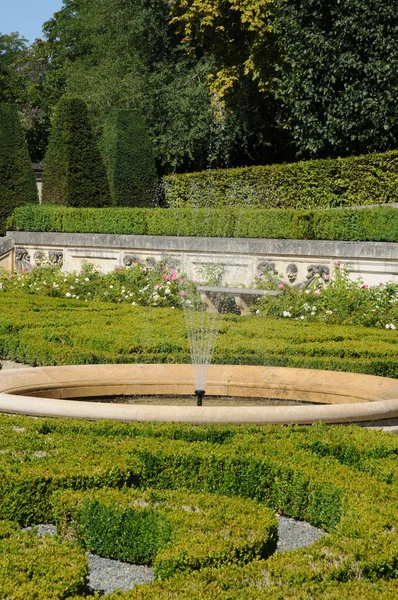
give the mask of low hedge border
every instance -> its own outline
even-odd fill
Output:
[[[191,363],[190,354],[183,311],[177,310],[102,303],[86,303],[79,301],[2,292],[0,296],[0,354],[2,358],[34,365],[121,363]],[[224,315],[216,343],[212,362],[216,364],[237,364],[281,366],[347,371],[398,378],[397,339],[395,332],[382,329],[281,320]]]
[[[188,572],[208,566],[220,567],[224,564],[245,563],[261,558],[266,558],[276,550],[277,521],[272,511],[254,501],[178,491],[149,490],[141,491],[130,489],[121,491],[109,490],[86,492],[68,492],[54,495],[52,502],[57,529],[61,534],[76,537],[86,550],[102,556],[140,564],[152,564],[156,578],[165,579],[181,571]]]
[[[156,208],[149,209],[131,208],[78,208],[26,205],[16,209],[6,225],[9,230],[24,231],[149,235],[156,236],[188,236],[245,238],[373,241],[398,242],[398,209],[389,207],[365,208],[358,210],[346,209],[314,210],[270,209],[246,207],[204,208],[193,208],[189,207],[168,209]]]
[[[372,598],[376,589],[382,598],[393,598],[398,574],[398,542],[395,530],[398,493],[396,460],[392,465],[393,473],[389,483],[358,469],[356,459],[353,465],[343,464],[330,453],[321,455],[313,450],[314,444],[324,439],[326,443],[353,448],[365,458],[379,461],[396,456],[398,441],[394,436],[350,427],[342,428],[322,426],[302,427],[227,427],[234,435],[222,444],[203,441],[188,442],[151,436],[151,425],[135,425],[130,431],[145,430],[149,436],[128,437],[128,424],[81,423],[79,432],[77,422],[2,416],[0,420],[0,437],[5,452],[0,456],[2,470],[1,517],[24,523],[53,517],[52,496],[54,491],[128,486],[165,488],[196,492],[227,496],[257,499],[276,511],[320,525],[333,534],[306,549],[273,556],[266,561],[253,562],[243,568],[233,566],[200,570],[197,574],[175,576],[167,581],[141,587],[112,597],[145,599],[219,597],[223,594],[230,598],[308,598],[310,593],[315,597],[338,598],[338,591],[351,590],[363,594],[357,597]],[[196,429],[191,426],[180,426],[181,430]],[[175,431],[175,425],[169,429],[170,437]],[[108,429],[107,435],[98,434]]]
[[[166,201],[169,206],[176,207],[187,205],[194,207],[216,207],[240,205],[254,205],[266,208],[307,208],[349,206],[396,202],[398,198],[398,151],[335,159],[302,161],[295,163],[206,171],[196,173],[169,175],[164,180]]]
[[[87,586],[88,562],[84,552],[75,544],[64,542],[59,539],[46,536],[38,537],[34,531],[21,531],[17,524],[9,521],[0,521],[0,597],[10,600],[51,600],[68,598],[89,591]]]

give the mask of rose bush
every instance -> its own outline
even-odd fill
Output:
[[[183,299],[194,292],[195,284],[183,275],[178,274],[176,270],[167,266],[164,262],[153,263],[148,259],[144,261],[138,261],[130,267],[116,267],[112,272],[104,274],[92,264],[84,264],[81,271],[65,274],[57,267],[49,263],[43,262],[29,272],[24,270],[20,274],[0,272],[0,289],[7,292],[11,291],[32,294],[89,301],[97,300],[118,303],[128,303],[134,305],[168,307],[176,308],[181,306]]]
[[[370,327],[381,327],[393,330],[398,326],[398,284],[390,282],[383,284],[368,286],[360,279],[355,280],[350,279],[347,268],[337,261],[334,266],[334,274],[333,279],[326,282],[319,278],[315,278],[311,285],[301,289],[275,284],[273,287],[280,288],[283,293],[276,298],[264,296],[256,303],[253,309],[254,313],[275,318],[289,318],[298,320],[336,324],[360,325]],[[271,284],[266,287],[272,288]]]

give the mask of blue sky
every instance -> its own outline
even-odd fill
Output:
[[[0,0],[0,34],[8,34],[12,32],[17,31],[31,43],[37,38],[42,36],[42,27],[43,23],[52,17],[53,13],[58,11],[62,6],[62,0]]]

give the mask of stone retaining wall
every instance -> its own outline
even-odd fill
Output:
[[[332,275],[335,260],[347,265],[353,278],[360,277],[369,285],[390,281],[398,282],[398,243],[289,240],[152,236],[64,233],[22,232],[8,232],[0,243],[0,265],[7,269],[31,269],[42,257],[49,258],[66,272],[80,269],[85,261],[97,266],[104,272],[108,272],[117,266],[130,265],[136,261],[148,259],[155,261],[165,259],[169,264],[190,277],[202,281],[212,274],[219,275],[218,284],[226,286],[252,286],[256,277],[269,278],[297,286],[307,284],[316,274],[325,280]]]

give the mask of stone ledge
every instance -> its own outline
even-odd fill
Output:
[[[353,258],[398,259],[398,244],[391,242],[362,242],[315,240],[258,239],[252,238],[221,238],[199,237],[153,236],[72,233],[36,232],[7,232],[6,239],[10,239],[17,245],[41,245],[58,247],[63,246],[128,249],[133,248],[144,250],[180,251],[236,253],[240,255],[247,254],[274,254],[290,256],[322,256],[334,258]]]
[[[206,388],[208,395],[270,397],[311,402],[322,401],[325,405],[254,407],[213,407],[209,405],[200,407],[133,405],[85,402],[83,397],[110,394],[166,394],[193,395],[194,385],[192,365],[134,365],[90,365],[31,368],[0,372],[0,412],[45,416],[93,419],[103,418],[126,421],[142,421],[208,423],[275,423],[286,424],[291,423],[308,424],[321,421],[329,423],[365,422],[398,418],[398,381],[393,379],[360,374],[288,368],[216,365],[210,366],[208,381]]]

